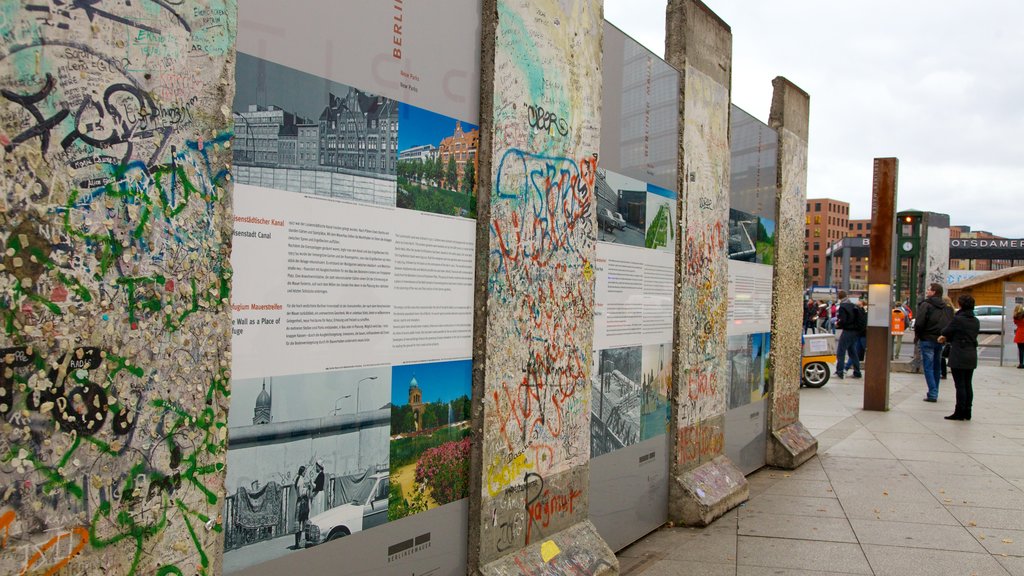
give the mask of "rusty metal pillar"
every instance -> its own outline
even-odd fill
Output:
[[[865,371],[863,409],[875,411],[889,411],[889,389],[890,359],[892,351],[891,324],[892,294],[892,275],[895,258],[894,239],[896,211],[896,187],[899,161],[895,158],[875,158],[872,197],[872,227],[870,237],[870,251],[868,277],[868,312],[867,349]]]

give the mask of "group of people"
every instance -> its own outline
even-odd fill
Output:
[[[946,377],[947,367],[952,374],[956,391],[956,406],[953,413],[944,418],[950,420],[971,420],[973,399],[973,373],[977,366],[978,358],[977,350],[980,325],[974,314],[975,300],[970,294],[959,295],[956,310],[951,300],[943,295],[943,286],[932,282],[926,292],[926,297],[919,305],[915,314],[899,306],[905,318],[915,317],[914,332],[919,347],[927,388],[924,401],[937,403],[940,380]],[[858,304],[851,302],[845,291],[838,291],[839,302],[834,326],[841,330],[837,348],[836,378],[844,379],[844,371],[852,367],[852,378],[860,378],[867,324],[866,302],[862,301]],[[1018,367],[1024,369],[1024,305],[1018,305],[1014,312],[1014,321],[1016,325],[1015,341],[1018,345],[1019,360]],[[807,319],[805,310],[805,329]]]
[[[324,511],[326,475],[322,460],[317,460],[314,465],[308,468],[304,465],[300,466],[293,482],[296,495],[296,512],[297,530],[295,534],[295,542],[294,549],[299,549],[304,535],[306,523],[310,517]],[[307,470],[311,471],[308,475]]]
[[[942,369],[943,350],[948,345],[948,368],[953,377],[956,393],[956,404],[953,414],[946,416],[946,420],[971,420],[972,414],[973,392],[972,378],[978,362],[977,346],[980,323],[974,314],[975,300],[970,294],[960,294],[957,303],[960,308],[954,311],[951,300],[943,297],[943,286],[932,282],[926,292],[926,298],[919,304],[914,330],[919,345],[927,389],[924,402],[937,402]]]
[[[805,304],[804,313],[804,333],[815,333],[824,330],[835,333],[836,329],[836,320],[838,305],[836,301],[818,301],[811,299]]]

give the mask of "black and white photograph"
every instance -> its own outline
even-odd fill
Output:
[[[237,380],[232,383],[232,407],[228,422],[227,495],[223,511],[225,538],[224,572],[229,573],[367,529],[387,521],[389,482],[389,442],[391,411],[391,368],[377,368]]]
[[[398,101],[303,72],[243,53],[238,53],[237,90],[234,102],[233,178],[236,182],[280,190],[342,199],[383,206],[395,206],[398,152]]]
[[[595,183],[598,217],[598,241],[641,247],[645,247],[646,208],[648,187],[645,182],[623,176],[613,172],[598,168]]]
[[[597,365],[593,372],[591,419],[591,458],[596,457],[636,443],[640,440],[641,426],[641,405],[643,398],[643,386],[641,381],[642,361],[642,346],[600,350],[595,355]]]
[[[729,258],[733,260],[755,262],[757,258],[758,216],[734,209],[729,210],[729,235],[728,240]]]

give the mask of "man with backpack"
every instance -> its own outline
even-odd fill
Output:
[[[857,306],[850,302],[845,291],[839,290],[838,295],[840,300],[836,326],[842,331],[840,335],[837,350],[836,378],[843,379],[846,356],[848,352],[853,370],[852,378],[861,378],[861,370],[856,345],[858,341],[860,331],[866,327],[866,318],[862,318]],[[865,326],[860,326],[862,321]]]
[[[914,330],[919,343],[923,370],[927,386],[927,394],[923,401],[932,402],[937,402],[938,391],[941,374],[941,352],[943,345],[937,341],[942,331],[952,320],[954,312],[943,300],[943,287],[936,283],[931,283],[926,292],[926,297],[918,306]]]

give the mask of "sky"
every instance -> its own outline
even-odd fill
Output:
[[[393,366],[392,375],[392,403],[397,406],[408,404],[409,383],[414,376],[422,394],[423,403],[446,402],[471,393],[471,373],[472,363],[469,359],[435,363]]]
[[[897,210],[919,209],[949,214],[953,225],[963,225],[1011,238],[1024,238],[1024,35],[1019,30],[1024,17],[1024,2],[1013,0],[977,0],[971,3],[948,0],[869,0],[855,4],[808,0],[774,0],[766,3],[747,0],[703,0],[732,30],[732,103],[767,123],[772,95],[772,79],[782,75],[810,94],[808,198],[834,198],[850,203],[850,219],[870,218],[873,158],[898,157]],[[605,0],[605,18],[659,56],[664,54],[666,0]]]
[[[457,120],[422,108],[402,103],[399,107],[399,152],[418,145],[431,144],[438,146],[443,139],[453,135]],[[464,132],[469,132],[478,128],[477,126],[466,122],[462,122],[462,128]]]

